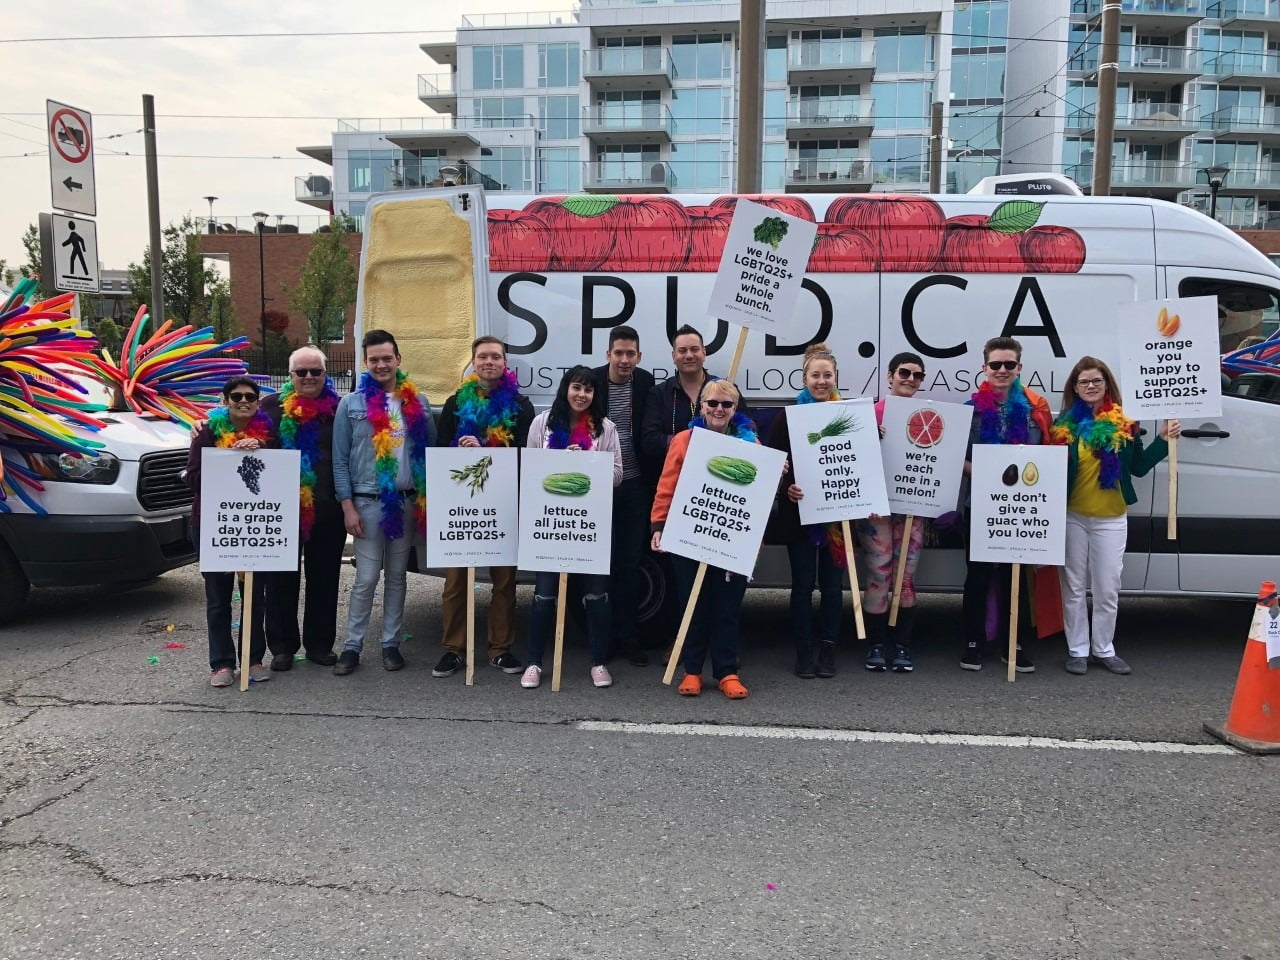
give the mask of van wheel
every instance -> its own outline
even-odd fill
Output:
[[[4,543],[0,541],[0,625],[15,623],[22,619],[29,590],[29,582],[12,552]]]
[[[642,555],[638,566],[639,590],[636,621],[642,628],[642,636],[649,635],[659,639],[661,643],[669,642],[669,636],[674,635],[676,619],[675,607],[675,592],[665,560],[647,549]],[[567,599],[567,621],[571,622],[584,638],[586,629],[583,597],[578,578],[570,577]]]

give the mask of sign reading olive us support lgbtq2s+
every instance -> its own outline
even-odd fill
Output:
[[[554,450],[527,447],[521,454],[519,568],[528,571],[608,574],[610,569],[612,529],[613,479],[613,454],[609,452]]]
[[[300,451],[275,450],[243,450],[207,448],[202,450],[200,481],[201,503],[199,522],[201,572],[290,571],[298,569]]]
[[[892,513],[934,518],[957,508],[973,408],[967,405],[889,396],[884,401],[883,421],[885,432],[881,447],[884,463],[884,475]]]
[[[795,308],[816,235],[816,224],[747,200],[737,200],[706,315],[776,334],[794,332]]]
[[[427,529],[427,562],[429,566],[449,568],[501,566],[510,567],[516,565],[518,542],[518,451],[513,448],[458,447],[454,448],[431,448],[426,451]]]
[[[972,561],[1060,566],[1064,563],[1065,548],[1067,447],[1063,446],[976,444],[972,447],[970,547]]]
[[[1118,305],[1119,340],[1122,359],[1120,374],[1124,412],[1133,419],[1153,419],[1215,417],[1222,413],[1217,297],[1196,297],[1126,303]]]
[[[798,504],[801,523],[805,525],[863,518],[872,514],[887,515],[889,511],[874,404],[870,398],[846,401],[792,405],[785,409],[790,440],[792,463],[796,484],[805,494]]]
[[[753,570],[785,461],[785,453],[698,427],[693,432],[660,541],[662,550],[750,577]]]

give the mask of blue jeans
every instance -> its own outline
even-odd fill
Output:
[[[211,671],[227,668],[235,670],[237,666],[239,633],[232,635],[233,598],[236,574],[231,572],[211,572],[203,574],[206,598],[206,615],[209,645],[209,660]],[[253,619],[250,637],[250,665],[262,664],[266,648],[264,627],[265,617],[265,576],[257,573],[254,577],[254,587],[252,611]]]
[[[413,502],[403,499],[400,504],[404,535],[393,541],[386,540],[381,529],[382,508],[380,500],[358,497],[353,500],[362,522],[364,537],[355,539],[356,580],[349,602],[348,633],[343,650],[358,652],[362,650],[372,611],[373,598],[381,573],[384,581],[382,647],[397,647],[400,642],[406,591],[407,567],[416,531]]]
[[[718,680],[737,673],[740,612],[748,578],[708,565],[703,581],[699,597],[684,645],[683,661],[686,674],[699,675],[709,652],[714,679]],[[681,614],[687,606],[698,566],[696,561],[670,554],[672,570],[675,577]]]
[[[838,637],[843,601],[843,571],[836,565],[826,545],[788,544],[792,581],[790,597],[790,609],[793,633],[797,646],[810,644],[813,638],[812,621],[812,594],[815,586],[820,590],[819,625],[819,641],[834,644]]]
[[[582,578],[583,596],[592,666],[602,665],[607,661],[610,638],[610,576],[591,574],[574,574]],[[536,575],[526,660],[528,665],[541,667],[546,643],[553,638],[558,594],[559,573],[539,571]]]

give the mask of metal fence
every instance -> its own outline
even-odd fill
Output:
[[[251,348],[238,354],[248,365],[250,375],[266,377],[266,383],[274,390],[280,389],[288,380],[288,358],[296,347],[288,346],[278,348],[269,346],[265,354],[261,348]],[[337,391],[341,395],[351,392],[354,388],[356,374],[355,353],[350,347],[344,348],[321,348],[327,357],[326,367]]]

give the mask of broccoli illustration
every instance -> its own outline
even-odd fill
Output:
[[[243,458],[237,470],[238,474],[248,490],[255,494],[261,494],[259,477],[265,469],[265,462],[254,456],[250,455]]]
[[[769,244],[774,251],[778,250],[778,245],[786,236],[788,229],[787,223],[781,217],[766,217],[754,230],[753,235],[755,242]]]

